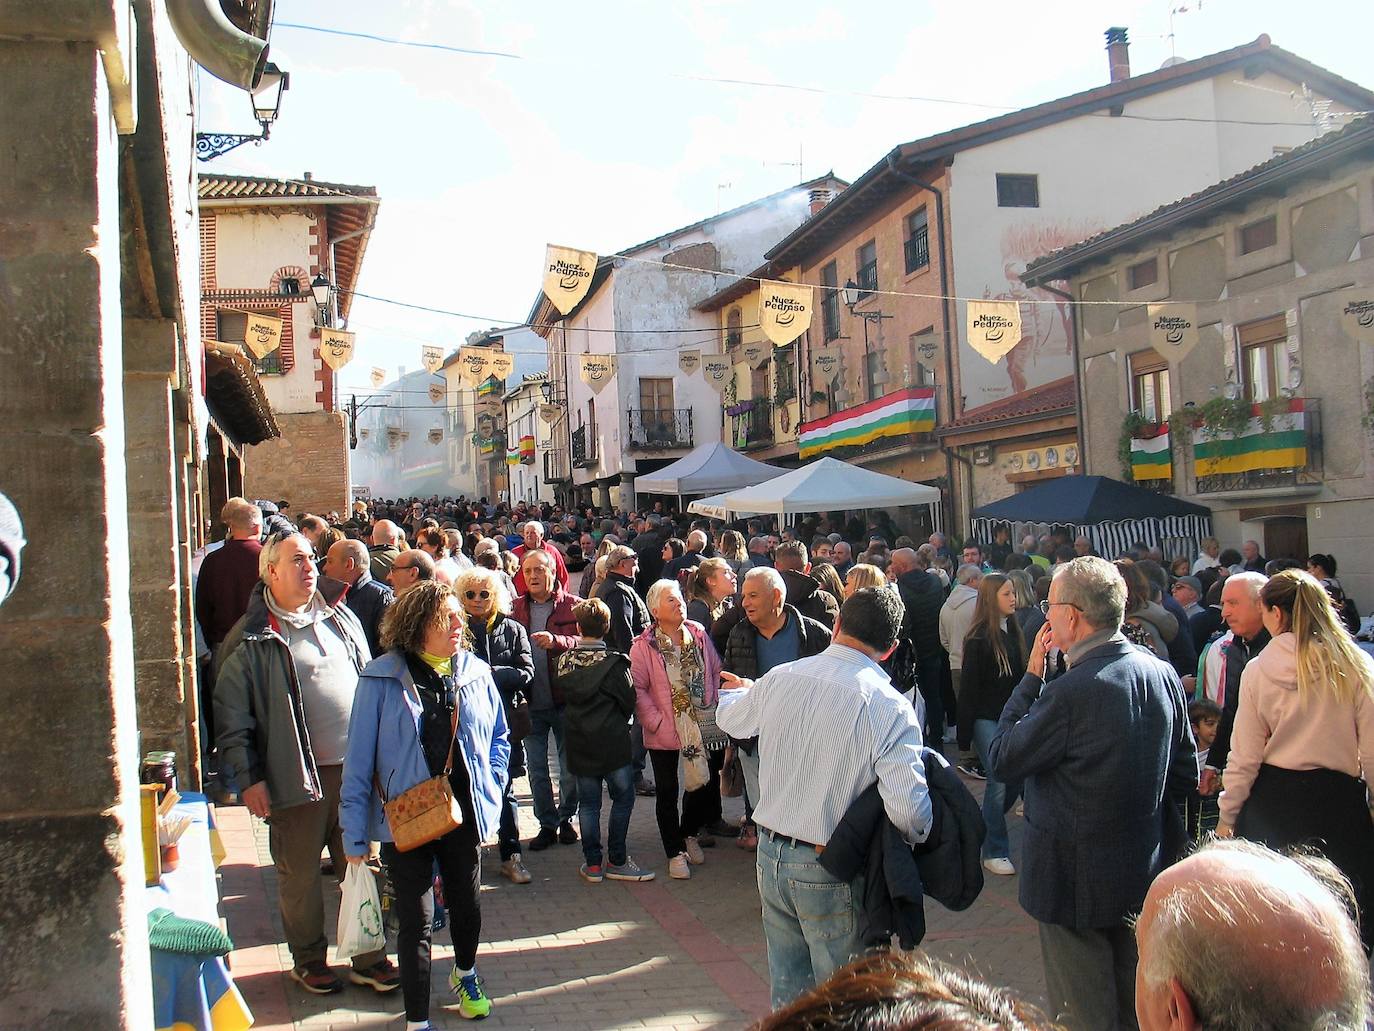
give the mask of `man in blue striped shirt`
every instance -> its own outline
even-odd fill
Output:
[[[852,803],[876,781],[889,819],[911,844],[924,841],[931,828],[931,808],[921,756],[922,738],[916,711],[893,687],[878,663],[894,651],[904,612],[896,592],[879,588],[857,591],[842,607],[831,646],[817,656],[778,666],[753,683],[724,673],[717,723],[734,738],[759,737],[760,797],[754,813],[760,833],[757,861],[773,1006],[781,1006],[824,979],[863,949],[858,935],[861,885],[839,882],[819,864],[819,854]]]

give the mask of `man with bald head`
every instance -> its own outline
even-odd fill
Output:
[[[396,523],[388,519],[382,519],[373,524],[370,552],[370,574],[374,580],[386,581],[392,565],[400,553],[400,544],[404,537],[404,533]]]
[[[1332,864],[1315,856],[1285,857],[1250,842],[1215,841],[1162,873],[1151,885],[1135,928],[1139,952],[1135,991],[1136,1014],[1142,1031],[1215,1031],[1363,1029],[1368,1018],[1369,971],[1349,908],[1353,903],[1348,885]]]
[[[382,655],[379,630],[382,617],[394,599],[393,589],[371,577],[368,550],[361,541],[345,539],[332,544],[320,568],[325,576],[341,582],[347,587],[340,600],[358,619],[362,626],[372,656]]]

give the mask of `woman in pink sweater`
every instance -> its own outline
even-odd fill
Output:
[[[1374,942],[1369,904],[1374,898],[1374,826],[1367,803],[1365,779],[1374,774],[1374,662],[1359,649],[1340,622],[1325,590],[1309,573],[1287,569],[1271,578],[1261,591],[1264,624],[1273,639],[1244,669],[1220,807],[1219,837],[1241,836],[1279,850],[1301,844],[1318,848],[1351,879],[1358,901],[1366,952]]]

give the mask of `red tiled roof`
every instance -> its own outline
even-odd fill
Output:
[[[1074,410],[1078,404],[1074,377],[1071,375],[966,411],[963,415],[938,428],[937,432],[942,434],[957,430],[1016,420]]]
[[[311,179],[280,179],[239,175],[200,174],[198,178],[198,196],[201,201],[213,200],[279,198],[377,198],[376,187],[323,182]]]

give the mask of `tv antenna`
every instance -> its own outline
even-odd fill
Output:
[[[798,159],[794,162],[789,162],[785,161],[775,162],[763,161],[764,167],[792,167],[797,169],[799,183],[805,182],[804,167],[804,154],[803,143],[799,143],[798,148]]]

